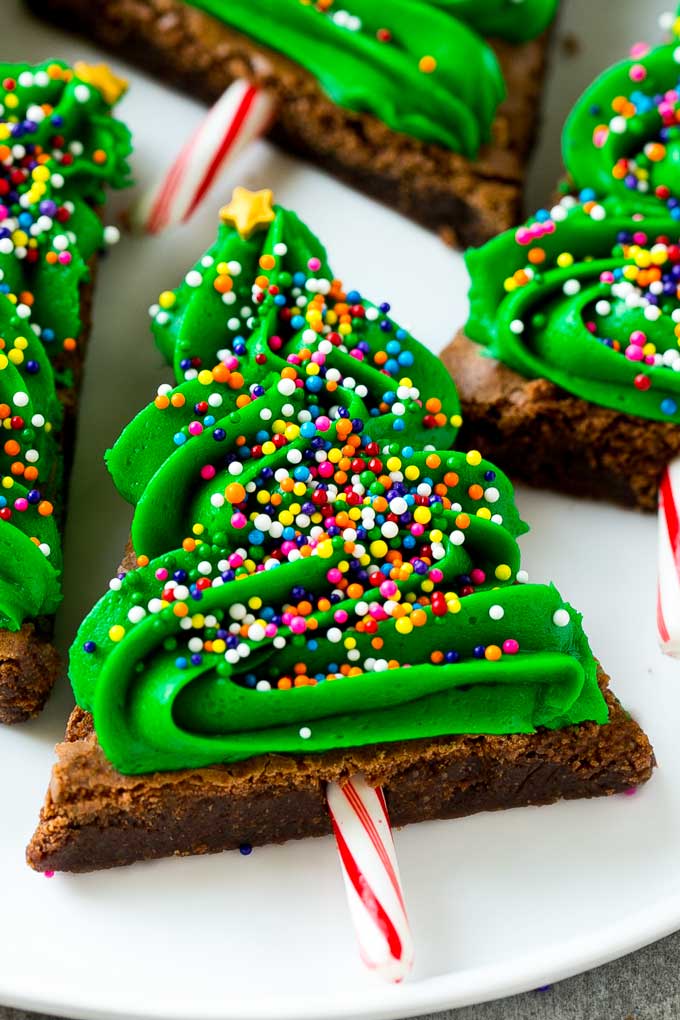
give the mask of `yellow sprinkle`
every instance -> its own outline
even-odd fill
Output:
[[[495,571],[495,575],[498,580],[504,581],[509,580],[512,572],[510,567],[506,564],[501,564],[496,567]]]
[[[480,452],[476,450],[470,450],[466,455],[466,461],[469,465],[473,466],[477,466],[481,463],[482,457]]]
[[[124,627],[118,624],[112,626],[109,630],[109,638],[114,642],[119,642],[124,637],[126,632]]]

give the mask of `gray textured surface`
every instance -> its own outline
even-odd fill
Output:
[[[495,1002],[429,1015],[418,1020],[677,1020],[680,1016],[680,985],[678,975],[680,967],[680,931],[636,953],[602,967],[547,988]],[[42,1014],[35,1014],[0,1006],[0,1020],[54,1020]]]

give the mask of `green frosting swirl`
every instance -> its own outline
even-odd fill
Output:
[[[526,226],[504,233],[481,248],[467,252],[466,259],[471,278],[469,318],[466,335],[487,347],[489,353],[526,377],[544,377],[572,393],[594,403],[653,420],[680,422],[680,291],[680,241],[677,224],[667,215],[644,219],[609,213],[608,208],[591,200],[581,204],[568,197],[551,210],[542,210]]]
[[[115,89],[118,83],[106,70],[81,67],[82,78],[62,63],[52,62],[36,65],[0,63],[0,421],[6,432],[0,448],[0,627],[16,630],[28,618],[54,613],[60,601],[61,554],[59,528],[61,516],[62,468],[59,440],[62,412],[57,390],[72,381],[69,357],[81,329],[79,287],[88,277],[87,262],[104,241],[104,230],[93,208],[103,200],[103,185],[123,186],[127,178],[126,157],[130,149],[128,131],[110,116],[110,105],[88,77]]]
[[[278,207],[262,212],[262,196],[243,193],[224,212],[227,220],[241,223],[239,206],[259,204],[260,215],[241,233],[226,225],[177,290],[164,292],[151,311],[156,340],[175,370],[176,386],[161,386],[155,399],[126,429],[107,458],[118,490],[135,505],[133,535],[139,567],[112,580],[111,589],[86,618],[71,651],[71,675],[78,703],[92,712],[101,746],[114,765],[126,774],[228,762],[267,752],[302,753],[443,734],[526,732],[608,717],[579,617],[551,587],[522,584],[516,538],[523,530],[508,480],[476,452],[448,451],[460,421],[456,391],[441,363],[389,317],[389,304],[375,305],[334,280],[322,246],[294,214]]]
[[[680,219],[680,127],[678,123],[680,108],[680,52],[677,37],[669,44],[650,48],[642,44],[633,47],[632,56],[608,69],[589,86],[574,107],[565,125],[563,136],[563,156],[568,171],[576,189],[592,189],[600,197],[606,197],[608,206],[618,214],[642,213],[648,216],[662,215],[666,204],[672,219]],[[680,30],[680,23],[676,23],[674,31]]]
[[[538,36],[554,17],[558,0],[485,0],[484,5],[475,0],[394,0],[387,6],[369,0],[350,0],[340,11],[327,4],[317,6],[297,0],[190,0],[190,3],[260,42],[292,58],[314,76],[334,103],[349,109],[373,114],[393,129],[473,158],[489,136],[496,111],[506,92],[496,55],[482,36],[499,36],[517,43]]]

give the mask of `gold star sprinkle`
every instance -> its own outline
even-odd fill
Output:
[[[256,229],[266,226],[274,220],[275,214],[272,206],[273,200],[273,192],[268,189],[252,192],[242,187],[236,187],[233,192],[231,201],[220,210],[220,216],[223,222],[233,225],[243,239],[248,239]]]
[[[127,90],[128,84],[127,80],[116,76],[106,64],[92,65],[79,61],[74,64],[74,70],[77,77],[81,80],[91,85],[98,90],[109,105],[115,104],[122,94]]]

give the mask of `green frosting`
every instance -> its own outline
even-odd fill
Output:
[[[680,422],[680,351],[678,347],[680,256],[677,227],[668,214],[634,221],[623,215],[610,214],[604,205],[567,198],[551,210],[542,210],[526,226],[506,232],[479,249],[467,251],[466,260],[471,277],[469,318],[465,334],[488,348],[487,352],[528,378],[545,377],[571,393],[599,405],[654,420]]]
[[[71,380],[69,356],[81,329],[79,288],[88,277],[87,261],[104,242],[104,230],[93,208],[103,200],[103,184],[124,185],[127,173],[125,159],[130,149],[128,131],[110,116],[110,105],[89,78],[115,90],[120,85],[106,70],[81,67],[82,78],[59,62],[37,65],[0,63],[0,420],[6,431],[0,447],[0,627],[17,630],[25,619],[55,612],[60,600],[61,553],[59,527],[61,516],[62,463],[58,439],[63,415],[57,389]]]
[[[589,86],[575,105],[565,125],[563,136],[563,156],[568,171],[576,189],[592,189],[600,197],[606,197],[608,206],[618,214],[642,213],[648,216],[663,215],[666,205],[673,219],[680,219],[680,127],[677,122],[680,109],[680,52],[677,38],[669,44],[650,48],[642,44],[633,47],[632,56],[608,69]],[[680,22],[673,28],[677,35]]]
[[[92,712],[101,746],[116,768],[129,773],[231,762],[267,752],[300,753],[445,734],[525,732],[609,717],[580,618],[551,587],[523,584],[516,537],[524,531],[507,478],[475,452],[450,451],[460,419],[456,391],[442,364],[389,317],[389,304],[376,305],[334,280],[322,246],[294,214],[279,207],[263,211],[262,196],[242,192],[228,207],[216,242],[175,291],[164,292],[151,310],[156,341],[174,367],[176,386],[161,386],[155,399],[124,431],[107,458],[117,489],[134,505],[133,536],[139,567],[116,578],[82,625],[71,651],[71,675],[78,704]],[[244,206],[260,211],[246,226],[240,214]]]
[[[473,158],[490,135],[492,121],[506,90],[495,54],[484,36],[497,36],[516,42],[537,37],[553,19],[559,0],[400,0],[385,5],[369,0],[350,0],[340,11],[327,4],[317,6],[297,0],[189,0],[194,5],[260,42],[292,58],[314,76],[334,103],[349,109],[374,114],[391,128]]]

